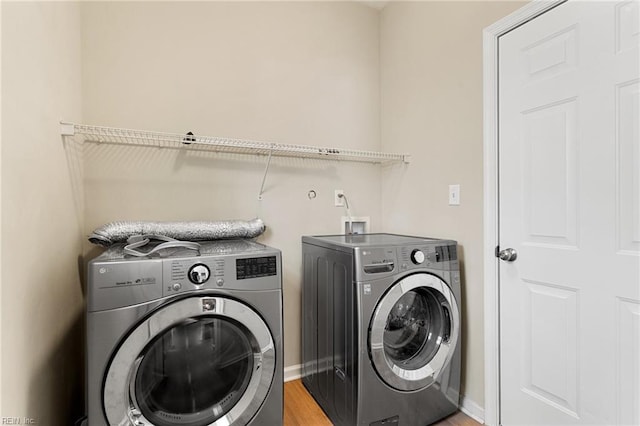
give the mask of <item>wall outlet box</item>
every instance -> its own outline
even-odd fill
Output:
[[[449,205],[460,205],[460,186],[459,184],[455,184],[453,185],[449,185]]]
[[[349,228],[349,218],[345,216],[341,216],[341,229],[340,233],[345,235],[352,234],[366,234],[370,232],[370,217],[351,217],[351,231]]]

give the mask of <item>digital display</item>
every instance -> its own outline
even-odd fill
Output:
[[[277,274],[277,265],[276,256],[269,256],[267,257],[236,259],[236,275],[238,280],[245,279],[272,276]]]

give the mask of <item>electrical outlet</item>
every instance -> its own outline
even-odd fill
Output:
[[[344,195],[344,190],[340,189],[338,189],[334,191],[334,203],[335,207],[344,207],[345,203],[343,195]]]
[[[459,183],[454,185],[449,185],[449,205],[460,205],[460,187]]]

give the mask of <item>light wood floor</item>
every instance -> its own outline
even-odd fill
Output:
[[[332,426],[332,424],[304,387],[301,380],[296,380],[285,383],[284,388],[284,426]],[[461,412],[458,412],[434,425],[439,426],[478,426],[481,424]]]

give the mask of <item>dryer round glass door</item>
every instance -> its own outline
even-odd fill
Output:
[[[459,310],[455,297],[444,281],[434,275],[420,273],[405,277],[393,285],[379,302],[372,318],[369,339],[369,348],[374,367],[382,380],[395,389],[406,391],[413,391],[427,387],[434,383],[450,361],[457,343],[459,332]]]
[[[105,379],[104,406],[109,424],[142,424],[160,426],[186,425],[191,426],[246,424],[257,411],[268,392],[275,372],[275,348],[269,329],[260,316],[247,306],[237,301],[220,297],[191,297],[162,307],[137,326],[122,342],[110,363]]]

